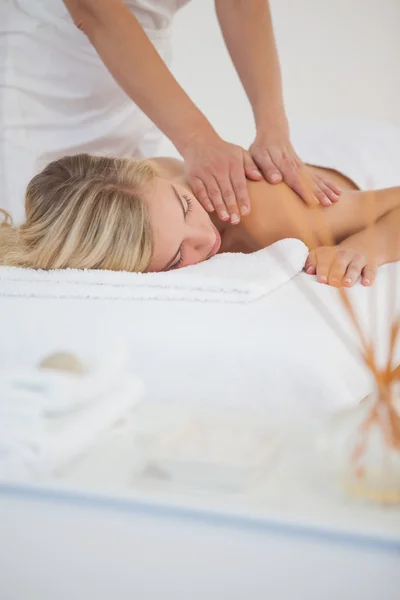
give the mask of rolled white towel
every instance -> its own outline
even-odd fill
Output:
[[[84,270],[70,269],[45,271],[12,267],[0,267],[0,295],[21,297],[97,299],[183,300],[209,302],[250,302],[266,296],[287,282],[301,271],[307,258],[308,250],[304,243],[296,239],[284,239],[264,249],[250,254],[228,253],[218,255],[209,260],[181,269],[158,273],[133,273],[98,270]]]

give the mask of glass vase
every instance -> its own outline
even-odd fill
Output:
[[[400,503],[400,397],[399,390],[400,386],[390,388],[376,387],[375,391],[354,407],[342,410],[332,416],[318,439],[318,447],[323,460],[324,470],[329,472],[336,482],[351,495],[383,503]]]

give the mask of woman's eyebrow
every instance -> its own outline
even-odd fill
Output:
[[[182,202],[181,198],[178,193],[174,186],[171,183],[171,187],[182,209],[184,217],[185,220],[186,218],[186,213],[185,208]],[[181,245],[179,245],[179,247],[177,251],[173,257],[167,264],[162,271],[167,271],[175,262],[180,252]]]

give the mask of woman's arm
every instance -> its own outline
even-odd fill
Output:
[[[387,213],[374,224],[358,233],[347,238],[336,246],[322,246],[310,252],[305,267],[306,272],[310,274],[316,274],[319,281],[337,287],[345,286],[350,287],[356,283],[361,275],[361,284],[368,286],[374,282],[378,267],[386,263],[400,260],[400,207]]]
[[[86,34],[111,74],[130,97],[173,143],[185,160],[187,174],[199,200],[207,210],[216,209],[220,218],[226,221],[235,214],[240,221],[240,214],[249,212],[250,206],[246,183],[246,176],[256,179],[262,178],[249,153],[240,147],[226,142],[219,137],[209,122],[187,95],[175,79],[151,43],[138,21],[121,0],[63,0],[77,26]]]
[[[253,110],[257,130],[273,131],[288,136],[289,130],[284,107],[280,66],[276,46],[268,0],[215,0],[216,11],[225,42],[238,74],[245,89]]]
[[[343,249],[353,248],[364,254],[375,262],[377,266],[400,260],[400,207],[385,213],[375,224],[348,238],[339,244],[338,247]],[[400,204],[400,188],[399,190],[399,206]]]
[[[294,191],[285,184],[272,185],[263,179],[262,183],[248,182],[249,191],[252,205],[252,212],[242,223],[240,228],[245,230],[248,237],[254,242],[253,249],[259,249],[267,246],[283,238],[292,237],[300,239],[312,250],[332,242],[337,244],[365,229],[373,219],[377,221],[388,213],[400,207],[400,188],[394,188],[379,190],[373,192],[348,190],[342,192],[341,202],[328,209],[317,205],[311,207],[304,203]]]
[[[215,0],[216,11],[227,48],[252,106],[257,130],[257,137],[250,150],[256,163],[270,183],[277,183],[283,180],[303,198],[307,202],[307,193],[302,187],[298,172],[301,161],[297,156],[290,142],[289,129],[284,106],[280,66],[275,40],[270,9],[268,0]],[[335,185],[322,180],[318,177],[310,176],[314,194],[321,204],[328,205],[338,200],[339,190]]]

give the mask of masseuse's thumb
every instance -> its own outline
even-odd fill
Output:
[[[262,178],[262,174],[257,167],[250,154],[248,151],[244,150],[243,152],[244,158],[244,165],[245,173],[248,178],[253,180],[258,181]]]

